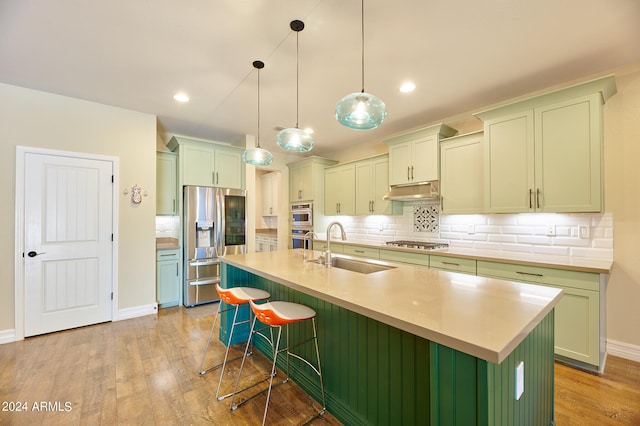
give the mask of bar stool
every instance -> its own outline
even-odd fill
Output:
[[[307,306],[295,303],[279,301],[257,304],[250,300],[250,305],[254,315],[248,340],[231,401],[231,411],[235,410],[240,406],[264,391],[260,391],[236,405],[233,402],[236,394],[242,391],[237,392],[238,387],[248,351],[254,335],[260,336],[270,343],[273,353],[273,360],[262,425],[265,424],[273,382],[273,378],[276,374],[276,363],[278,354],[286,351],[287,359],[287,370],[288,370],[289,356],[295,357],[308,365],[319,377],[322,399],[322,408],[313,418],[320,416],[325,412],[326,408],[325,396],[321,369],[315,320],[316,312]],[[311,320],[313,328],[313,337],[290,346],[288,340],[288,325],[293,323]],[[289,351],[293,348],[314,340],[317,362],[317,368],[309,361],[297,354]],[[283,325],[287,326],[286,348],[279,349]],[[265,326],[256,330],[256,320],[260,320]],[[278,328],[277,337],[274,341],[273,328]],[[270,329],[270,337],[263,333],[265,329]],[[288,382],[288,371],[287,376],[280,384]],[[243,390],[256,386],[254,384]]]
[[[221,300],[219,304],[205,349],[200,366],[200,374],[203,375],[212,370],[222,367],[216,393],[216,399],[222,400],[231,395],[231,393],[222,396],[218,396],[223,378],[226,362],[242,358],[239,356],[228,361],[229,350],[232,340],[235,326],[238,325],[251,322],[251,314],[248,320],[237,321],[237,318],[240,306],[244,305],[251,301],[265,300],[270,298],[270,293],[259,289],[247,287],[234,287],[225,289],[216,284],[216,289]],[[216,324],[220,314],[231,310],[234,309],[234,314],[230,332],[223,362],[208,368],[204,370],[204,365],[206,357],[213,335]],[[222,302],[231,306],[221,311]],[[247,357],[247,349],[243,355]]]

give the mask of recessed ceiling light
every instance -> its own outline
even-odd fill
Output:
[[[408,81],[408,82],[403,83],[400,88],[400,91],[404,93],[409,93],[415,90],[416,86],[413,82]]]
[[[182,102],[184,103],[189,101],[189,96],[182,92],[178,92],[180,93],[177,93],[173,96],[174,100],[179,101],[177,102]]]

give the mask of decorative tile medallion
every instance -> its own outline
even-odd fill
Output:
[[[414,206],[414,231],[419,232],[426,232],[435,233],[439,232],[439,205],[426,205],[422,206]]]

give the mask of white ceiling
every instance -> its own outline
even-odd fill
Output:
[[[316,155],[401,131],[625,64],[640,61],[640,0],[365,0],[365,90],[378,96],[387,104],[388,118],[377,130],[359,131],[342,128],[334,118],[335,103],[344,95],[361,90],[360,0],[0,0],[0,82],[36,89],[154,114],[163,138],[166,133],[227,142],[239,141],[244,134],[257,134],[257,78],[251,63],[258,58],[267,64],[260,74],[260,145],[277,154],[274,127],[296,125],[296,37],[288,25],[292,19],[302,19],[307,27],[299,34],[299,126],[315,128]],[[413,80],[418,87],[413,94],[403,94],[397,89],[405,79]],[[171,98],[176,91],[188,92],[192,101],[181,105]]]

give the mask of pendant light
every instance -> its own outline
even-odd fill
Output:
[[[364,85],[364,0],[362,0],[361,16],[362,58],[362,90],[345,96],[337,104],[335,110],[336,119],[344,126],[358,130],[368,130],[378,127],[384,120],[387,114],[384,102],[376,96],[365,92]]]
[[[296,125],[292,128],[286,128],[280,131],[276,138],[278,145],[287,150],[297,152],[308,152],[314,147],[314,141],[310,134],[300,129],[298,120],[299,110],[299,61],[298,57],[299,51],[299,44],[298,40],[299,32],[304,29],[304,23],[299,20],[294,20],[290,22],[290,28],[296,32]]]
[[[270,165],[273,161],[273,157],[270,152],[260,147],[259,138],[260,140],[260,69],[264,68],[264,63],[258,60],[253,62],[253,66],[257,71],[257,88],[258,86],[257,94],[257,129],[256,146],[253,148],[245,149],[242,155],[242,161],[248,164],[259,166],[263,166]]]

